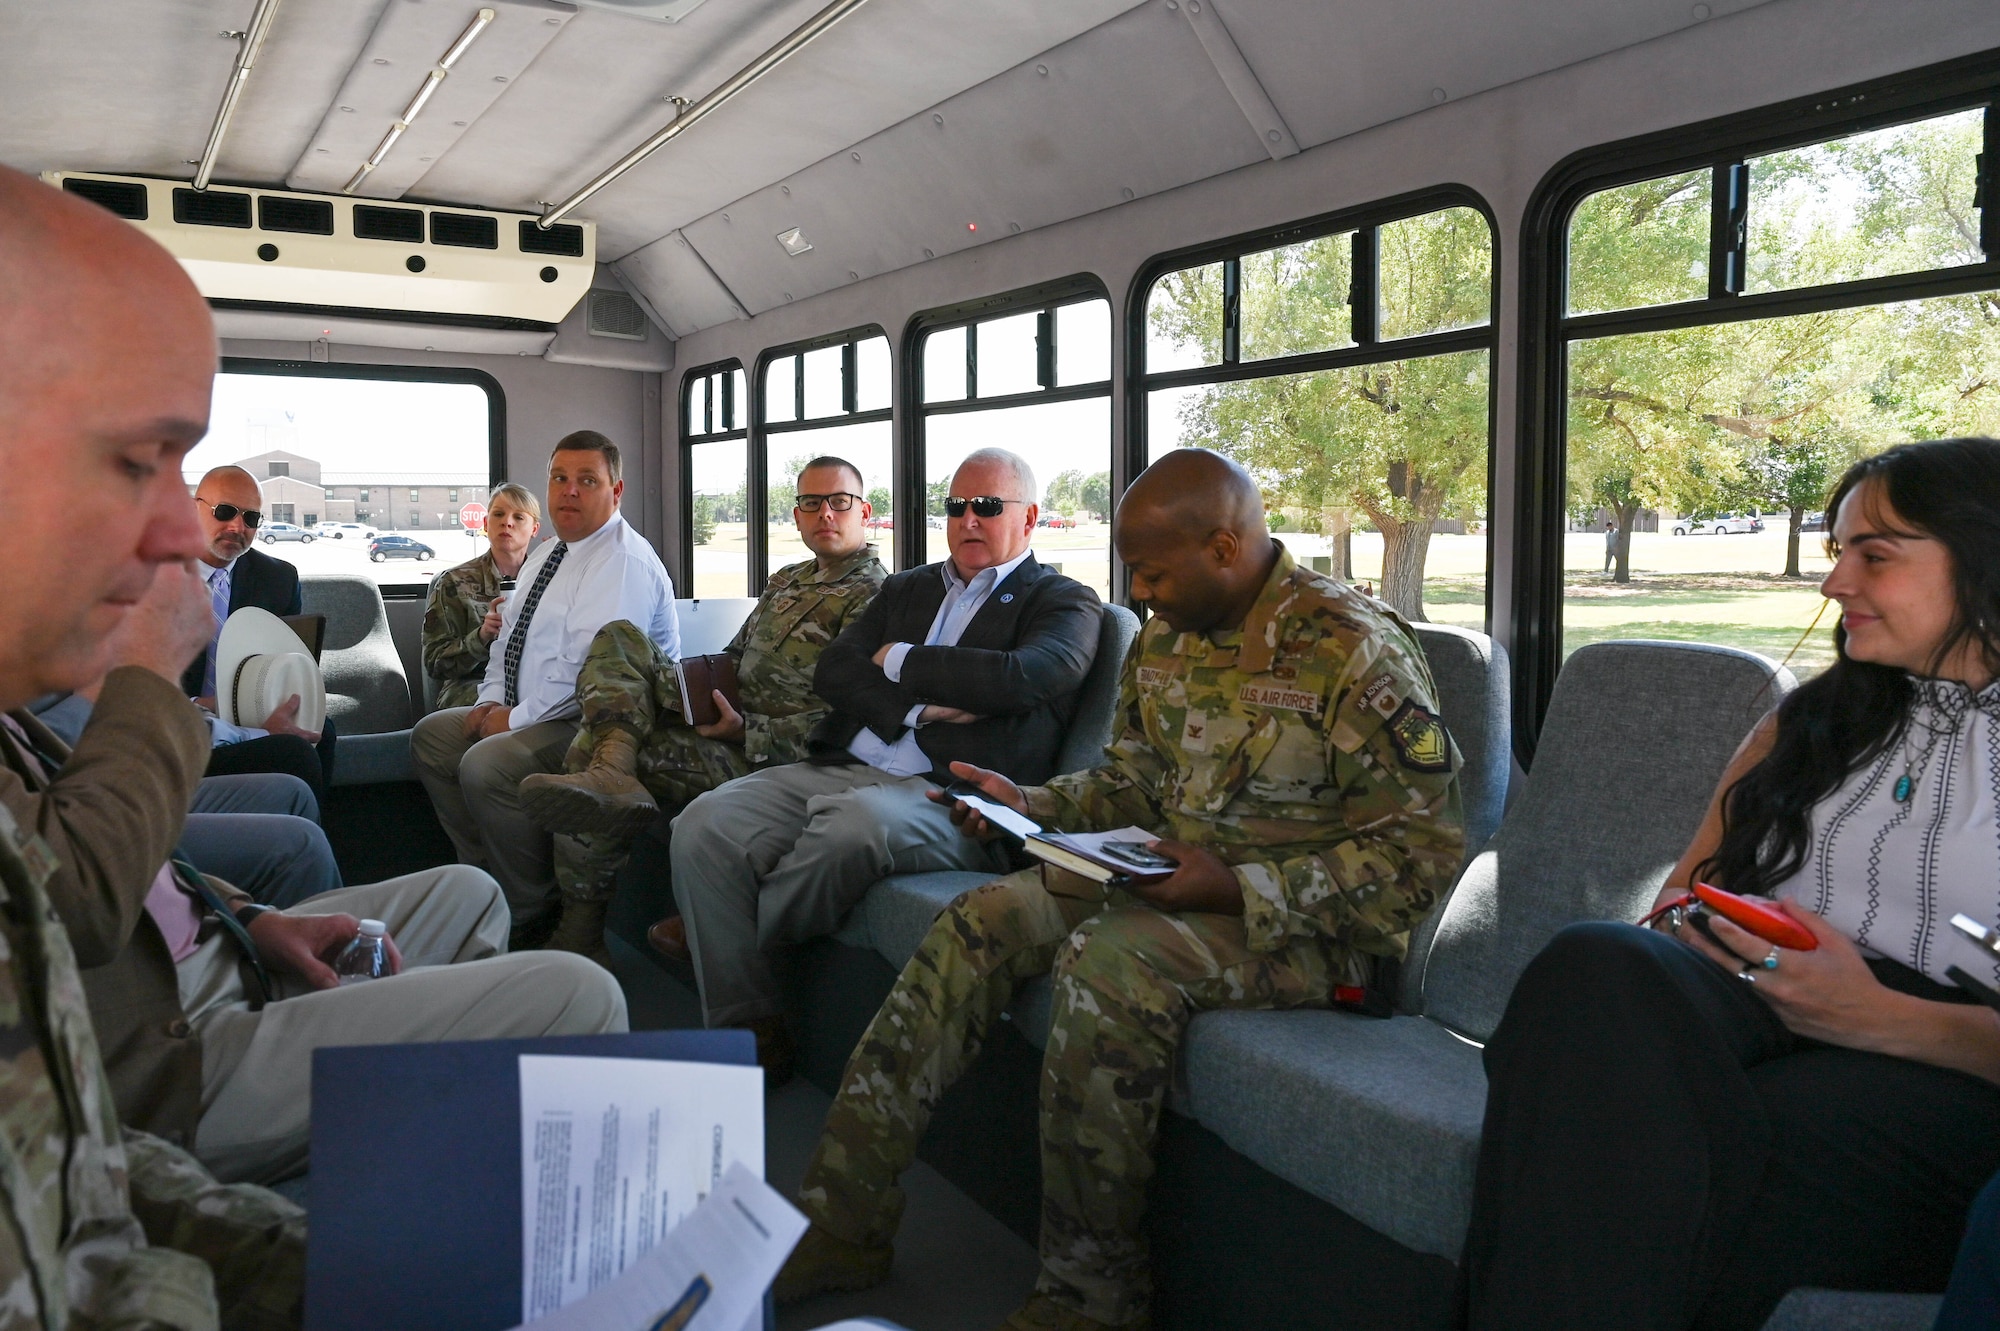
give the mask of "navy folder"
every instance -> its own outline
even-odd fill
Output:
[[[505,1331],[520,1324],[522,1301],[522,1197],[518,1056],[524,1053],[679,1060],[755,1065],[755,1038],[746,1030],[676,1030],[593,1036],[325,1048],[314,1052],[306,1331]]]

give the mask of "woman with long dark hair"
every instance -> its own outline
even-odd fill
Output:
[[[1771,898],[1818,939],[1816,950],[1781,949],[1719,918],[1669,909],[1648,929],[1604,922],[1563,930],[1525,971],[1485,1054],[1490,1090],[1463,1275],[1469,1327],[1641,1331],[1754,1331],[1793,1286],[1886,1290],[1942,1290],[1971,1199],[2000,1165],[2000,1016],[1946,981],[1949,965],[2000,983],[1993,957],[1959,938],[1948,922],[1959,912],[1993,925],[2000,911],[2000,441],[1961,439],[1901,445],[1852,467],[1830,496],[1832,570],[1821,590],[1841,606],[1835,665],[1793,693],[1745,739],[1658,904],[1676,901],[1697,881]]]

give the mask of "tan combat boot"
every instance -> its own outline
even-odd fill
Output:
[[[547,950],[558,950],[580,954],[609,970],[613,964],[605,939],[605,920],[609,901],[602,899],[595,900],[565,897],[562,902],[560,920],[553,934],[543,946]]]
[[[774,1281],[773,1292],[776,1303],[786,1305],[824,1292],[865,1290],[883,1282],[889,1274],[893,1260],[893,1247],[885,1243],[877,1248],[853,1244],[835,1236],[815,1223],[809,1227]]]
[[[1044,1294],[1037,1292],[1019,1309],[1002,1322],[996,1331],[1151,1331],[1150,1317],[1143,1313],[1133,1321],[1115,1325],[1101,1322],[1059,1304]]]
[[[658,804],[636,776],[637,738],[625,729],[612,728],[597,742],[588,768],[576,774],[533,774],[522,780],[519,790],[523,812],[546,830],[557,833],[594,833],[635,837],[644,831],[660,813]]]

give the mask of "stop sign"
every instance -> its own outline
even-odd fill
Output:
[[[459,515],[464,526],[469,531],[477,530],[482,527],[487,511],[486,506],[475,501],[466,503],[460,510]]]

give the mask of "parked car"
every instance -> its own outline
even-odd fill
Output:
[[[870,517],[865,524],[866,528],[872,530],[892,530],[894,525],[892,517]]]
[[[1039,519],[1037,526],[1052,529],[1067,529],[1074,528],[1077,524],[1073,518],[1057,514],[1045,516]]]
[[[315,538],[315,532],[290,523],[280,522],[266,522],[258,529],[260,539],[267,544],[274,544],[279,541],[298,541],[310,544]]]
[[[401,558],[412,558],[422,562],[434,558],[435,552],[431,547],[406,536],[392,535],[375,536],[368,544],[369,556],[373,562],[383,562],[388,559]]]
[[[339,540],[351,537],[358,540],[373,540],[378,536],[378,530],[372,526],[356,523],[321,522],[313,531],[320,537]]]
[[[1751,534],[1763,531],[1764,525],[1760,517],[1753,515],[1748,516],[1732,513],[1726,513],[1717,516],[1709,526],[1709,534]]]
[[[1804,515],[1800,528],[1800,532],[1822,532],[1826,530],[1825,512],[1812,512]]]
[[[928,528],[936,530],[945,530],[947,525],[944,517],[935,515],[932,515],[926,518],[926,524]]]

